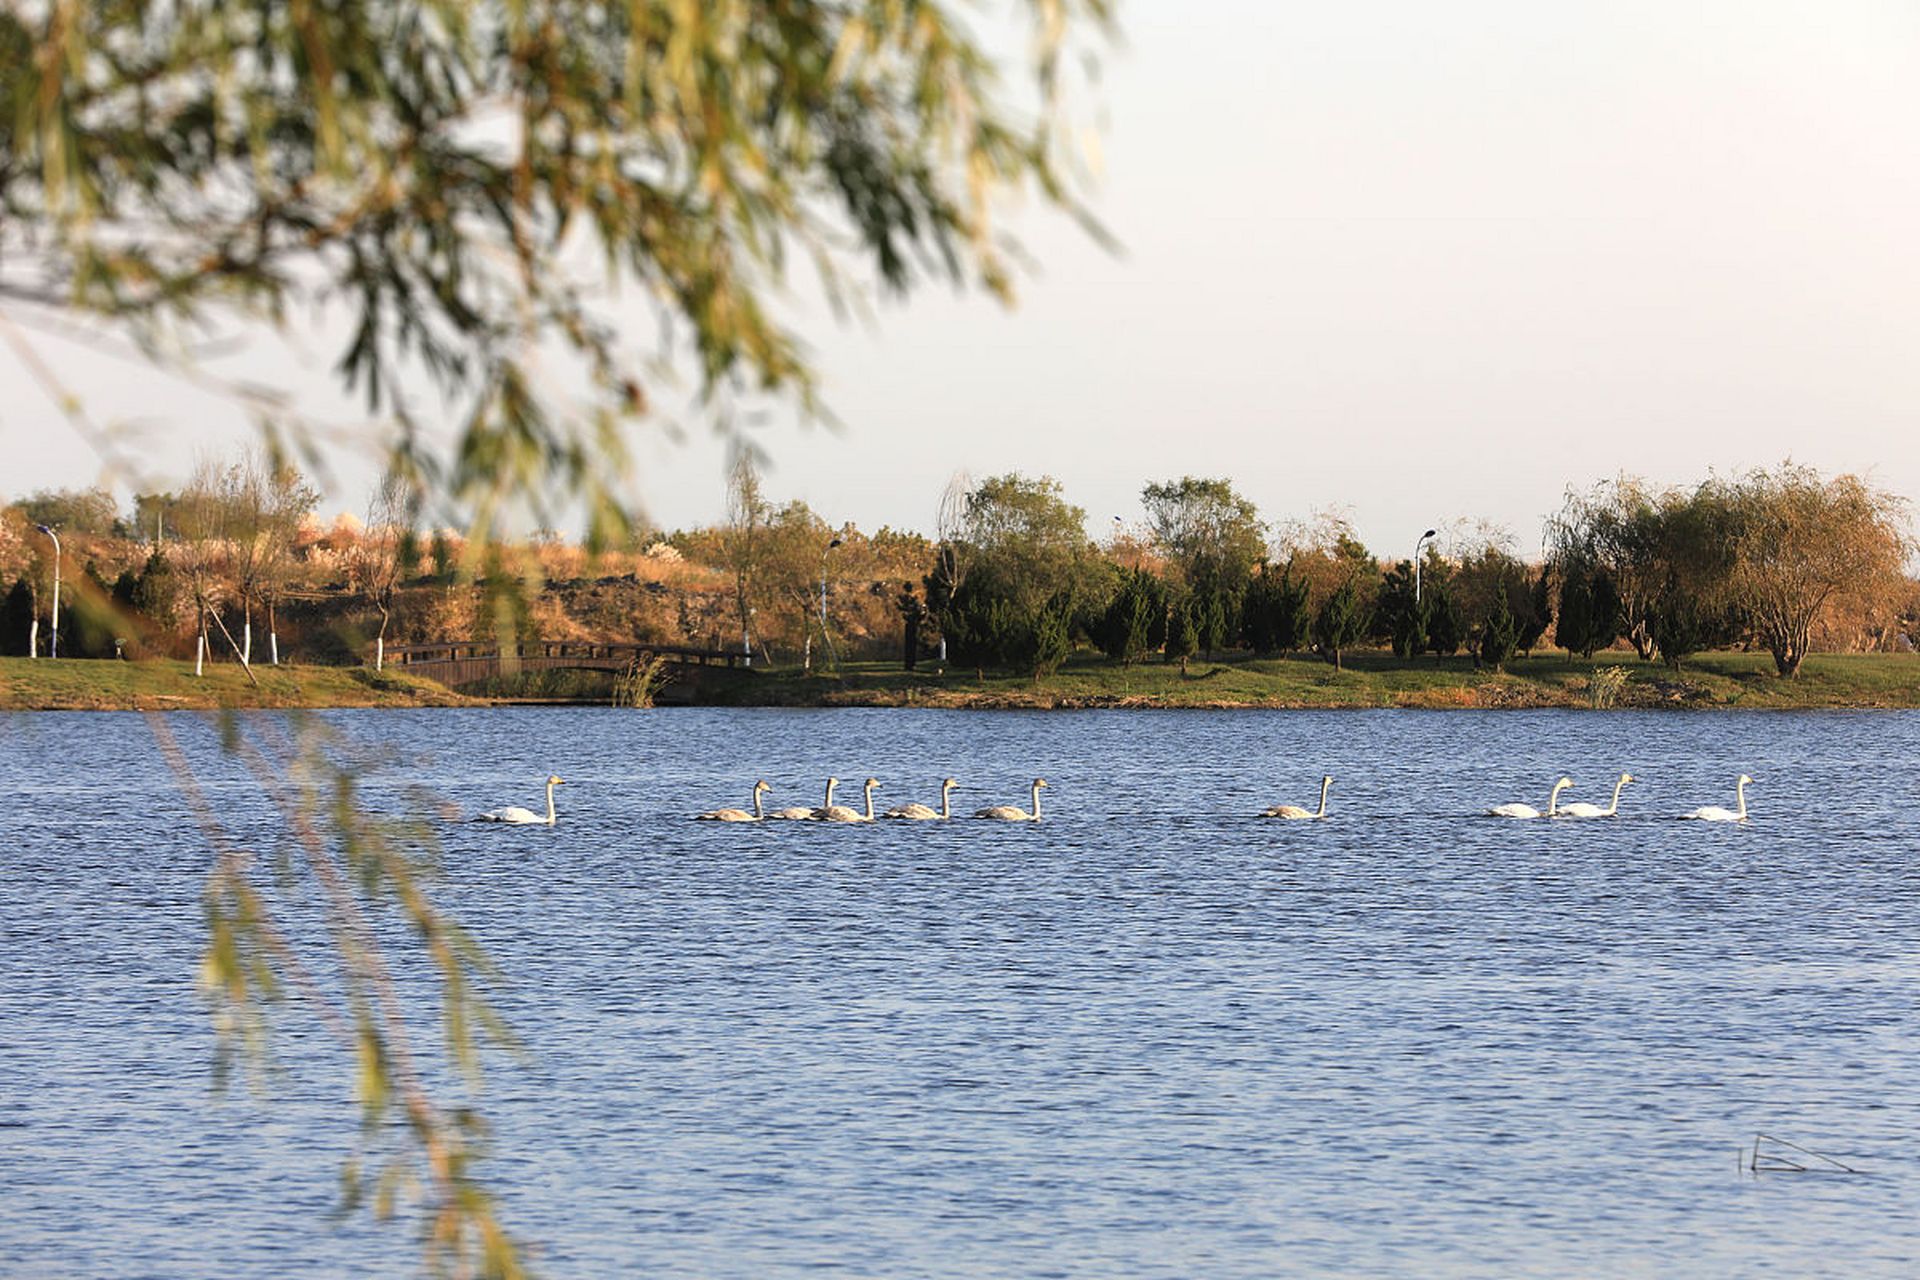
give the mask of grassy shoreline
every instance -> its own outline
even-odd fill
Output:
[[[256,665],[257,689],[236,663],[209,664],[203,677],[195,678],[191,662],[168,660],[130,662],[109,660],[0,658],[0,711],[71,710],[193,710],[235,708],[397,707],[474,705],[474,701],[434,683],[392,671],[305,665]]]
[[[1093,658],[1072,663],[1044,682],[991,674],[981,681],[970,671],[907,673],[889,665],[848,666],[840,679],[775,673],[710,700],[734,705],[955,707],[1058,709],[1108,707],[1149,709],[1214,708],[1322,709],[1399,707],[1425,709],[1594,708],[1590,683],[1597,669],[1619,668],[1626,678],[1608,705],[1624,709],[1821,709],[1920,708],[1920,655],[1813,655],[1797,679],[1781,679],[1764,653],[1714,653],[1689,661],[1680,672],[1618,652],[1570,662],[1561,651],[1517,659],[1501,674],[1475,669],[1467,658],[1404,663],[1382,652],[1352,654],[1341,672],[1313,657],[1192,662],[1188,672],[1156,662],[1122,669]]]
[[[1590,684],[1597,669],[1618,668],[1626,675],[1610,705],[1630,709],[1823,709],[1920,708],[1920,655],[1813,655],[1795,680],[1780,679],[1763,653],[1705,654],[1678,671],[1616,652],[1570,663],[1562,652],[1517,659],[1504,674],[1474,670],[1466,659],[1402,663],[1381,652],[1354,653],[1342,672],[1311,657],[1193,662],[1187,672],[1156,661],[1122,669],[1090,656],[1079,658],[1045,681],[924,666],[911,674],[890,663],[849,664],[836,676],[760,671],[715,685],[698,700],[707,705],[796,707],[893,706],[968,709],[1372,708],[1479,709],[1595,706]],[[245,707],[412,707],[567,701],[561,689],[495,687],[475,698],[396,671],[310,666],[256,667],[257,690],[233,664],[210,665],[200,680],[185,662],[34,661],[0,658],[0,711],[170,709]]]

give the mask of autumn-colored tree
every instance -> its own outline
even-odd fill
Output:
[[[1837,601],[1895,592],[1903,580],[1903,567],[1910,547],[1905,501],[1849,473],[1826,480],[1814,469],[1785,462],[1779,468],[1755,470],[1721,488],[1733,520],[1730,591],[1760,643],[1770,651],[1780,676],[1796,677],[1811,645],[1815,622]]]
[[[374,670],[384,669],[385,640],[391,621],[396,594],[405,570],[405,547],[415,524],[418,497],[399,473],[391,470],[379,480],[370,498],[364,530],[349,561],[352,587],[375,611],[379,619],[375,641]]]
[[[228,597],[228,560],[231,544],[228,527],[229,507],[222,497],[222,469],[210,460],[201,459],[172,505],[174,526],[165,552],[170,573],[193,611],[196,677],[202,674],[211,644],[209,623],[218,623],[218,609]]]

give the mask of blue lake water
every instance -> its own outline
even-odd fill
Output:
[[[1045,713],[528,709],[333,713],[330,721],[396,757],[369,785],[368,804],[400,810],[423,783],[470,812],[512,802],[537,807],[547,772],[567,777],[554,829],[446,823],[440,901],[471,927],[508,976],[497,1000],[530,1052],[491,1062],[485,1099],[498,1152],[481,1170],[544,1275],[763,1277],[1757,1276],[1920,1273],[1920,840],[1920,713]],[[0,1274],[41,1278],[404,1275],[417,1254],[406,1229],[331,1216],[355,1125],[346,1066],[311,1018],[285,1009],[270,1089],[212,1090],[213,1033],[193,983],[209,854],[138,716],[0,716],[0,766],[12,803],[0,844]],[[943,775],[962,779],[955,808],[1025,801],[1036,773],[1050,781],[1042,824],[720,825],[687,820],[771,780],[776,804],[815,803],[826,774],[883,780],[879,804],[936,800]],[[270,854],[277,821],[198,717],[172,717],[232,828]],[[1505,822],[1476,815],[1503,800],[1543,805],[1556,775],[1602,806],[1621,769],[1639,776],[1612,822]],[[1742,1174],[1739,1153],[1762,1132],[1838,1156],[1861,1174]],[[1327,821],[1283,824],[1250,816],[1269,803],[1313,804],[1323,772],[1336,777]],[[1756,778],[1744,826],[1674,821],[1695,805],[1729,805],[1740,772]]]

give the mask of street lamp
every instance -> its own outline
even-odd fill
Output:
[[[61,561],[62,555],[60,541],[55,531],[49,526],[42,524],[35,526],[39,531],[47,535],[52,541],[55,551],[54,587],[51,616],[52,629],[51,634],[49,656],[57,659],[59,614],[61,586]]]
[[[1421,602],[1421,548],[1427,541],[1436,537],[1438,531],[1430,528],[1417,540],[1414,556],[1415,581],[1416,593],[1415,598],[1417,606]]]
[[[819,612],[823,643],[827,649],[829,661],[837,667],[837,657],[832,647],[828,628],[826,570],[828,555],[834,549],[842,545],[843,540],[835,536],[823,551],[820,569],[819,586]]]

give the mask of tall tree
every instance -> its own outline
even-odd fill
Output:
[[[756,462],[750,452],[742,450],[736,458],[729,474],[727,489],[727,514],[722,546],[724,561],[733,578],[733,594],[737,628],[751,665],[751,633],[759,583],[760,561],[764,552],[763,535],[769,512]]]
[[[1036,682],[1054,674],[1065,661],[1071,652],[1070,622],[1074,611],[1074,603],[1068,594],[1051,599],[1036,615],[1030,628],[1029,661]]]
[[[278,609],[294,570],[300,529],[318,505],[319,496],[290,462],[275,462],[262,452],[250,464],[258,468],[258,490],[262,498],[258,531],[257,575],[258,593],[265,607],[271,663],[279,664]]]
[[[1603,569],[1619,602],[1619,626],[1643,660],[1651,657],[1656,647],[1651,634],[1650,609],[1667,584],[1660,553],[1663,495],[1639,479],[1623,475],[1581,491],[1569,488],[1561,511],[1548,523],[1549,561],[1564,574],[1581,565]]]
[[[1510,604],[1510,596],[1504,588],[1493,593],[1488,611],[1479,630],[1476,653],[1479,660],[1497,671],[1501,671],[1514,655],[1517,647],[1518,625]]]
[[[1314,636],[1317,645],[1338,670],[1342,670],[1342,652],[1363,638],[1366,632],[1367,620],[1355,581],[1351,577],[1327,597],[1315,619]]]
[[[1427,615],[1428,645],[1438,660],[1456,654],[1467,641],[1467,628],[1463,611],[1454,590],[1450,575],[1438,575],[1425,586],[1423,601]]]
[[[1776,469],[1751,471],[1725,491],[1734,529],[1729,589],[1784,677],[1796,677],[1811,646],[1814,625],[1824,609],[1841,598],[1873,594],[1900,580],[1910,547],[1904,500],[1848,473],[1827,481],[1811,468],[1784,463]]]
[[[1156,629],[1164,633],[1166,609],[1163,586],[1157,578],[1143,570],[1131,570],[1108,606],[1096,641],[1111,660],[1128,666],[1142,658],[1153,648]]]
[[[364,529],[349,564],[354,588],[378,614],[379,622],[375,642],[375,671],[384,669],[385,638],[391,622],[395,597],[405,569],[404,547],[415,525],[418,497],[398,471],[388,471],[377,484],[370,498]]]
[[[1020,613],[1030,615],[1055,594],[1072,590],[1093,553],[1085,534],[1085,511],[1065,500],[1060,482],[1051,477],[1030,478],[1015,472],[981,481],[968,495],[962,528],[972,565],[991,566]]]
[[[1265,527],[1254,504],[1235,492],[1228,478],[1204,479],[1189,476],[1173,481],[1150,484],[1143,489],[1142,500],[1157,548],[1178,571],[1184,583],[1190,586],[1242,585],[1265,554]]]
[[[1425,592],[1416,601],[1413,562],[1403,560],[1383,574],[1376,605],[1375,626],[1391,644],[1395,656],[1404,659],[1416,656],[1425,650],[1427,621]]]
[[[1552,580],[1549,566],[1543,563],[1529,581],[1523,578],[1522,584],[1528,586],[1524,598],[1524,610],[1516,610],[1517,626],[1516,644],[1521,653],[1530,653],[1551,627],[1553,619],[1552,596]]]
[[[228,594],[226,569],[231,542],[227,525],[229,508],[221,496],[221,470],[211,460],[201,459],[177,497],[174,509],[175,530],[166,548],[168,568],[193,610],[195,642],[195,675],[202,675],[210,644],[209,624]]]
[[[14,503],[29,524],[50,526],[65,533],[78,533],[104,537],[118,532],[119,518],[118,506],[111,492],[100,488],[87,489],[41,490]]]

